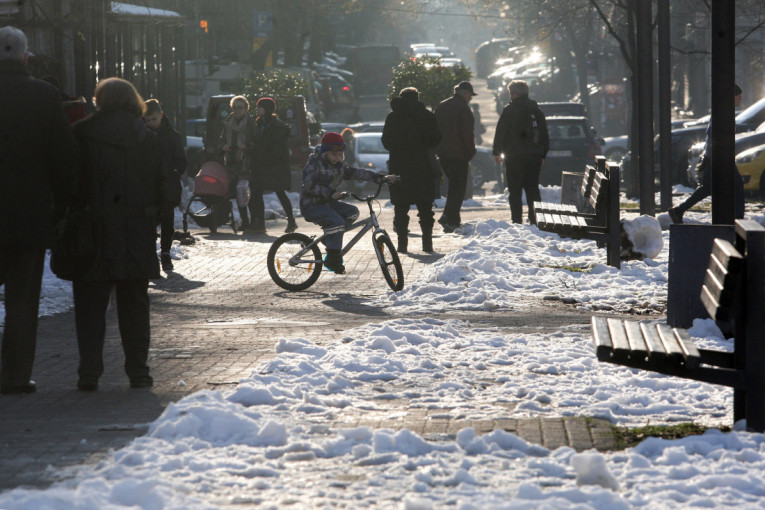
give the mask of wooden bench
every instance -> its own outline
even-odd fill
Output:
[[[620,269],[621,233],[621,226],[619,216],[619,167],[615,164],[607,164],[604,172],[596,170],[588,196],[588,200],[595,213],[581,213],[565,214],[554,212],[535,211],[537,227],[541,230],[553,232],[565,237],[580,238],[595,240],[599,246],[606,246],[607,252],[607,264]]]
[[[765,228],[753,220],[736,220],[736,245],[719,238],[715,239],[701,291],[701,299],[709,315],[724,328],[732,323],[735,339],[733,352],[700,349],[695,346],[686,330],[662,324],[630,321],[594,316],[590,322],[598,360],[626,366],[734,388],[734,422],[746,417],[748,429],[760,432],[765,431]]]
[[[595,156],[596,166],[587,165],[583,174],[582,181],[579,190],[583,199],[588,200],[596,172],[597,170],[605,174],[606,168],[606,158],[603,156]],[[582,211],[577,205],[549,202],[534,202],[533,205],[535,212],[558,214],[576,214],[589,211]]]

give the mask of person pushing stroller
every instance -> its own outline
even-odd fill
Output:
[[[321,226],[326,234],[325,242],[327,255],[323,266],[337,274],[345,274],[341,253],[344,230],[359,217],[359,208],[341,201],[344,195],[338,188],[344,180],[361,180],[372,181],[378,184],[382,182],[392,183],[397,179],[397,175],[384,175],[371,171],[350,166],[344,162],[346,145],[342,135],[330,131],[322,137],[321,143],[310,156],[303,170],[303,181],[300,196],[300,209],[305,220]]]

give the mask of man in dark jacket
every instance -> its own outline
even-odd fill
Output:
[[[472,85],[465,80],[455,87],[453,97],[441,102],[434,112],[442,138],[436,150],[443,170],[449,180],[446,202],[440,222],[444,228],[444,232],[449,233],[459,227],[461,222],[460,211],[465,195],[470,161],[476,153],[474,134],[474,117],[468,104],[475,95]]]
[[[177,182],[177,191],[178,198],[176,202],[180,201],[181,188],[180,177],[185,171],[188,163],[184,148],[183,136],[176,130],[164,114],[158,100],[154,99],[145,100],[146,108],[144,120],[149,128],[157,134],[164,150],[165,162]],[[170,253],[173,239],[175,223],[174,204],[166,203],[161,206],[159,215],[160,221],[160,260],[162,268],[166,272],[174,269]]]
[[[549,137],[545,117],[535,101],[529,98],[529,87],[526,81],[514,80],[508,85],[511,101],[504,109],[497,124],[493,145],[493,152],[496,162],[500,163],[504,154],[507,181],[509,190],[509,200],[512,222],[521,224],[523,220],[522,191],[526,194],[529,223],[535,225],[535,215],[532,202],[541,200],[539,188],[539,177],[542,165],[549,149]]]
[[[76,183],[76,144],[63,110],[60,94],[54,86],[30,77],[24,68],[28,57],[26,36],[18,29],[8,26],[0,28],[0,155],[2,182],[0,195],[0,285],[4,285],[5,317],[0,370],[0,393],[5,394],[32,393],[36,388],[31,378],[35,354],[39,304],[46,248],[52,247],[54,239],[54,226],[71,201]]]
[[[408,250],[409,205],[416,204],[422,236],[423,252],[433,252],[432,235],[434,216],[432,206],[435,192],[433,184],[434,175],[428,157],[427,150],[435,148],[441,137],[435,117],[418,99],[419,94],[416,88],[410,87],[400,91],[398,98],[393,98],[390,102],[392,111],[386,118],[382,136],[383,146],[390,152],[389,172],[400,176],[400,182],[390,186],[391,201],[394,205],[394,223],[398,237],[398,251],[404,253]]]

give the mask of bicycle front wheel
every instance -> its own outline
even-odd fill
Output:
[[[401,290],[404,285],[404,280],[403,269],[397,252],[389,236],[384,232],[376,237],[373,244],[384,278],[392,290],[397,291]]]
[[[274,282],[282,288],[291,291],[299,291],[307,289],[316,282],[320,275],[322,269],[321,252],[318,246],[313,246],[294,264],[290,263],[291,259],[306,246],[312,243],[312,239],[302,233],[290,233],[280,237],[272,244],[267,257],[267,264],[269,273]]]

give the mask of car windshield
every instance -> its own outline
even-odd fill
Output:
[[[359,137],[355,140],[360,154],[387,154],[388,151],[383,147],[381,137]]]
[[[569,140],[583,140],[588,138],[587,133],[587,127],[579,121],[562,121],[550,122],[548,119],[548,131],[550,139]]]

